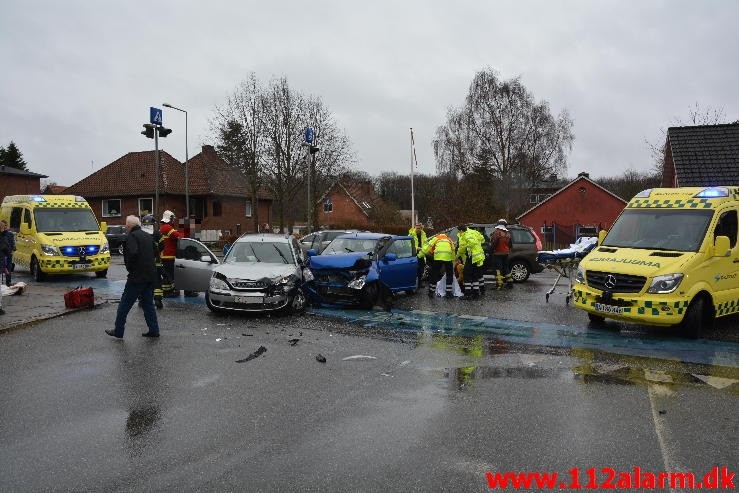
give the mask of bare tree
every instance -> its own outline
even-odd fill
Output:
[[[249,179],[254,197],[262,185],[270,190],[274,199],[280,231],[292,231],[296,216],[310,203],[314,204],[327,182],[325,177],[338,174],[352,163],[350,143],[348,139],[338,127],[331,113],[319,98],[308,97],[292,89],[284,77],[272,80],[267,86],[262,85],[252,73],[237,89],[222,107],[217,108],[215,117],[211,123],[218,145],[219,152],[229,164],[242,170]],[[308,147],[302,144],[305,127],[313,127],[321,150],[312,160],[306,161]],[[298,192],[312,183],[310,196]]]
[[[216,115],[211,124],[216,136],[216,148],[221,156],[230,166],[240,170],[247,178],[253,205],[253,214],[255,224],[260,226],[258,200],[258,194],[264,180],[262,168],[264,162],[265,144],[265,135],[261,121],[261,101],[264,90],[253,72],[247,80],[243,81],[223,106],[216,108]]]
[[[562,174],[566,169],[566,154],[571,148],[574,137],[572,133],[572,122],[565,110],[556,117],[552,116],[547,101],[537,103],[518,77],[507,81],[500,80],[496,72],[488,69],[477,73],[472,81],[464,106],[448,110],[446,124],[438,128],[434,145],[437,169],[441,173],[450,173],[462,176],[476,176],[489,185],[481,188],[482,193],[494,195],[506,214],[512,213],[518,206],[519,198],[528,196],[528,189],[535,183],[552,174]]]

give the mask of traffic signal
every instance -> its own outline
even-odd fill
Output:
[[[311,145],[309,150],[310,152],[310,154],[314,154],[318,152],[320,147]]]
[[[156,128],[158,128],[159,137],[165,138],[166,137],[171,133],[172,133],[172,129],[169,129],[161,126]]]
[[[154,139],[154,129],[156,127],[152,124],[143,124],[143,127],[146,129],[141,132],[141,134],[147,136],[145,137]]]

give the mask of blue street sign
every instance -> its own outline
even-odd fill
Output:
[[[305,131],[305,142],[309,143],[313,143],[314,137],[314,132],[312,128],[308,127]]]
[[[150,107],[150,123],[156,125],[162,125],[162,110],[158,108]]]

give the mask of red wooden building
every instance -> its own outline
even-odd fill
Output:
[[[542,239],[546,249],[566,247],[580,236],[596,236],[601,229],[609,229],[627,202],[591,180],[586,173],[581,173],[578,177],[546,199],[517,217],[519,223],[532,227]]]

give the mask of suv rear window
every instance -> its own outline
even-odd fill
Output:
[[[532,244],[536,242],[533,236],[529,231],[518,229],[511,228],[512,239],[514,244]]]

